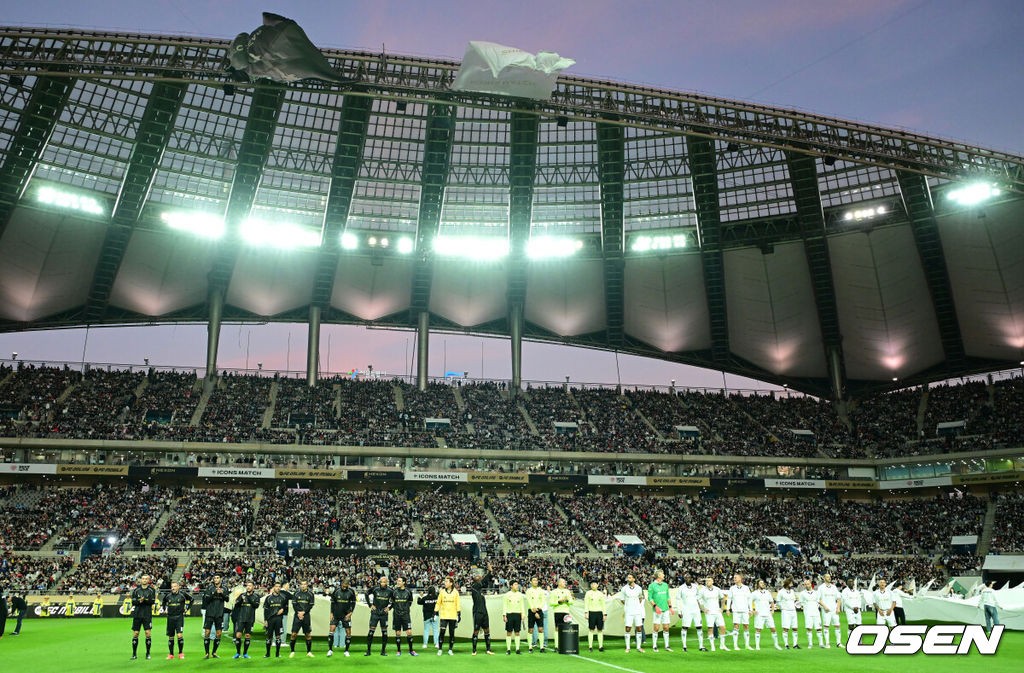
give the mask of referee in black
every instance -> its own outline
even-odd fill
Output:
[[[280,657],[281,640],[284,628],[284,617],[286,613],[288,600],[281,592],[281,585],[276,581],[263,603],[264,626],[266,635],[266,653],[264,658],[270,658],[272,639],[276,645],[276,657]]]
[[[351,618],[354,611],[357,598],[356,592],[351,588],[348,579],[344,578],[339,586],[335,587],[328,595],[331,602],[331,608],[330,631],[328,637],[328,657],[333,656],[333,650],[336,640],[336,629],[343,629],[345,634],[344,656],[349,656],[349,650],[351,643]]]
[[[183,648],[183,636],[184,618],[191,607],[192,599],[181,591],[179,582],[172,582],[170,592],[163,597],[163,604],[166,614],[166,634],[168,639],[169,659],[174,659],[174,643],[177,639],[178,659],[184,659]]]
[[[153,608],[157,599],[155,590],[150,584],[150,577],[147,573],[140,578],[140,585],[131,592],[130,597],[133,609],[133,617],[132,630],[133,634],[132,645],[133,654],[130,659],[136,661],[140,630],[145,632],[146,659],[151,659],[151,639]]]
[[[489,620],[486,604],[486,598],[484,591],[491,581],[492,564],[488,563],[487,572],[481,575],[476,575],[470,585],[470,593],[473,600],[472,614],[473,620],[472,654],[476,656],[479,630],[483,630],[486,650],[486,654],[491,655],[495,654],[491,651]]]
[[[379,581],[379,585],[366,593],[366,601],[370,608],[369,628],[367,639],[367,648],[364,656],[371,656],[373,638],[377,625],[381,626],[382,636],[381,656],[387,656],[386,650],[388,625],[387,618],[393,604],[393,590],[388,587],[388,576],[382,576]]]

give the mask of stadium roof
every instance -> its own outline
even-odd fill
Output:
[[[828,396],[832,371],[840,371],[849,393],[1016,366],[1024,357],[1024,158],[992,150],[785,109],[563,75],[550,101],[534,101],[451,90],[457,62],[343,50],[324,51],[336,71],[357,81],[344,87],[309,81],[287,86],[233,82],[223,68],[228,40],[0,27],[0,330],[205,320],[210,287],[226,288],[225,320],[304,321],[317,305],[325,322],[410,327],[420,311],[430,311],[432,328],[508,335],[510,306],[523,306],[526,338],[613,349],[736,373]],[[435,237],[498,237],[499,255],[483,255],[488,239],[451,244],[476,249],[478,259],[452,258],[434,245]],[[536,260],[526,254],[527,240],[568,236],[571,257]],[[984,204],[946,198],[969,184]],[[259,247],[281,233],[288,246]]]

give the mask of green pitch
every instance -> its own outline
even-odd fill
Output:
[[[504,635],[493,641],[494,657],[482,654],[472,657],[470,642],[457,641],[455,657],[440,656],[431,648],[415,660],[405,655],[396,658],[394,640],[391,634],[387,658],[379,657],[380,634],[375,638],[374,657],[364,657],[365,639],[354,638],[351,657],[326,658],[326,637],[314,638],[314,659],[306,659],[304,643],[298,641],[295,659],[287,659],[287,644],[282,649],[282,659],[263,659],[265,648],[261,633],[252,640],[249,660],[231,660],[235,648],[230,638],[222,639],[219,660],[204,661],[199,618],[189,618],[185,628],[185,660],[168,661],[163,619],[154,619],[152,660],[131,661],[130,619],[74,620],[25,620],[20,636],[9,635],[13,622],[8,620],[8,632],[0,641],[0,670],[30,673],[72,673],[100,671],[222,671],[243,669],[268,670],[355,670],[394,673],[414,670],[432,673],[520,673],[527,668],[545,673],[673,673],[690,666],[716,673],[790,673],[797,671],[851,671],[867,673],[940,673],[1024,671],[1024,633],[1005,631],[996,656],[977,655],[952,657],[852,656],[837,648],[791,651],[775,651],[768,631],[762,633],[761,651],[698,652],[694,631],[689,634],[689,653],[682,653],[677,629],[672,630],[672,652],[625,653],[621,638],[606,638],[604,653],[588,653],[585,633],[581,633],[581,657],[525,653],[519,656],[504,655]],[[801,647],[806,647],[806,633],[801,630]],[[423,637],[416,636],[414,641],[419,648]],[[140,643],[140,655],[144,654],[144,643]]]

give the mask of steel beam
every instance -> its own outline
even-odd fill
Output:
[[[527,266],[526,249],[530,236],[534,190],[537,173],[537,154],[539,134],[539,119],[537,115],[521,112],[513,112],[510,121],[510,151],[509,174],[510,203],[509,218],[509,239],[510,247],[507,296],[512,372],[511,396],[517,395],[521,387],[523,319],[527,284],[526,276]]]
[[[597,148],[601,202],[601,223],[607,334],[608,345],[614,348],[622,347],[624,340],[624,202],[625,156],[624,130],[621,126],[599,123],[597,127]]]
[[[316,305],[310,305],[309,311],[307,349],[306,368],[306,373],[307,385],[311,388],[316,386],[318,378],[319,362],[319,348],[321,328],[321,308]]]
[[[224,306],[224,294],[221,288],[211,287],[209,291],[208,306],[208,320],[207,325],[208,337],[206,357],[206,383],[212,382],[217,375],[217,363],[220,333]]]

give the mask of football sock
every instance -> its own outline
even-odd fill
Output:
[[[168,638],[168,646],[169,652],[172,656],[174,653],[174,639],[172,638]]]
[[[237,637],[233,638],[233,642],[236,648],[236,654],[241,654],[241,639]]]
[[[203,641],[204,643],[204,649],[206,654],[209,655],[210,653],[210,640],[209,636],[205,636]]]
[[[604,637],[603,632],[598,632],[598,640],[599,648],[603,648]]]
[[[664,645],[665,649],[670,647],[670,635],[668,630],[667,629],[663,632]]]
[[[214,638],[213,642],[212,653],[215,655],[219,647],[221,640],[219,636]]]
[[[413,646],[413,636],[411,635],[407,635],[407,638],[408,650],[410,653],[414,651]]]
[[[137,652],[139,640],[138,637],[133,637],[132,642],[132,648],[133,656],[137,656]]]
[[[150,657],[152,641],[151,637],[146,636],[145,640],[146,650],[146,655]]]
[[[249,635],[245,635],[244,643],[243,654],[247,654],[250,646],[251,638]]]
[[[311,638],[307,638],[305,642],[306,642],[306,647],[307,653],[311,653],[312,649],[312,640]]]

